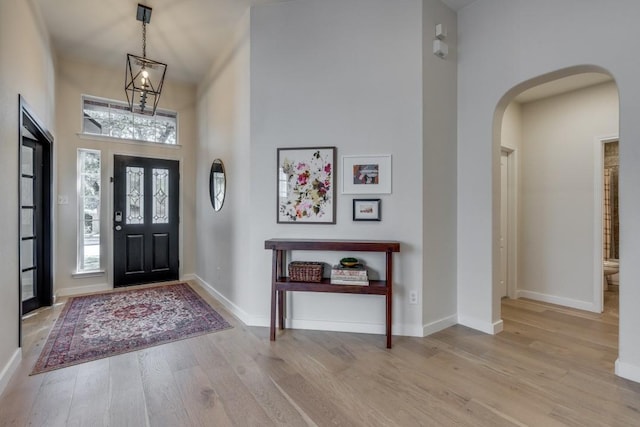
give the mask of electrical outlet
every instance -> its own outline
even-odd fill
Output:
[[[409,304],[418,304],[418,296],[416,291],[410,291],[409,294]]]

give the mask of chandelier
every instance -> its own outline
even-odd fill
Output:
[[[125,82],[125,90],[130,111],[134,113],[153,116],[156,111],[162,89],[167,66],[166,64],[146,58],[146,24],[150,22],[152,8],[144,5],[138,4],[136,19],[142,22],[142,56],[127,54],[127,58]]]

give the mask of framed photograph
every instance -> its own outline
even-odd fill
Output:
[[[391,155],[370,156],[342,156],[342,194],[387,194],[391,193]]]
[[[353,221],[381,221],[381,199],[353,199]]]
[[[335,178],[336,147],[318,147],[316,148],[278,148],[277,153],[277,223],[332,224],[336,224],[336,201]]]

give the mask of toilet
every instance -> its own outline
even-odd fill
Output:
[[[603,260],[603,271],[605,288],[607,288],[609,284],[608,281],[608,276],[618,273],[619,269],[619,260],[611,259],[607,260]]]

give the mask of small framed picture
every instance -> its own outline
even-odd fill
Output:
[[[343,173],[342,178],[342,194],[391,194],[391,155],[364,155],[362,156],[342,156],[342,163]]]
[[[353,199],[353,221],[381,221],[381,199]]]

